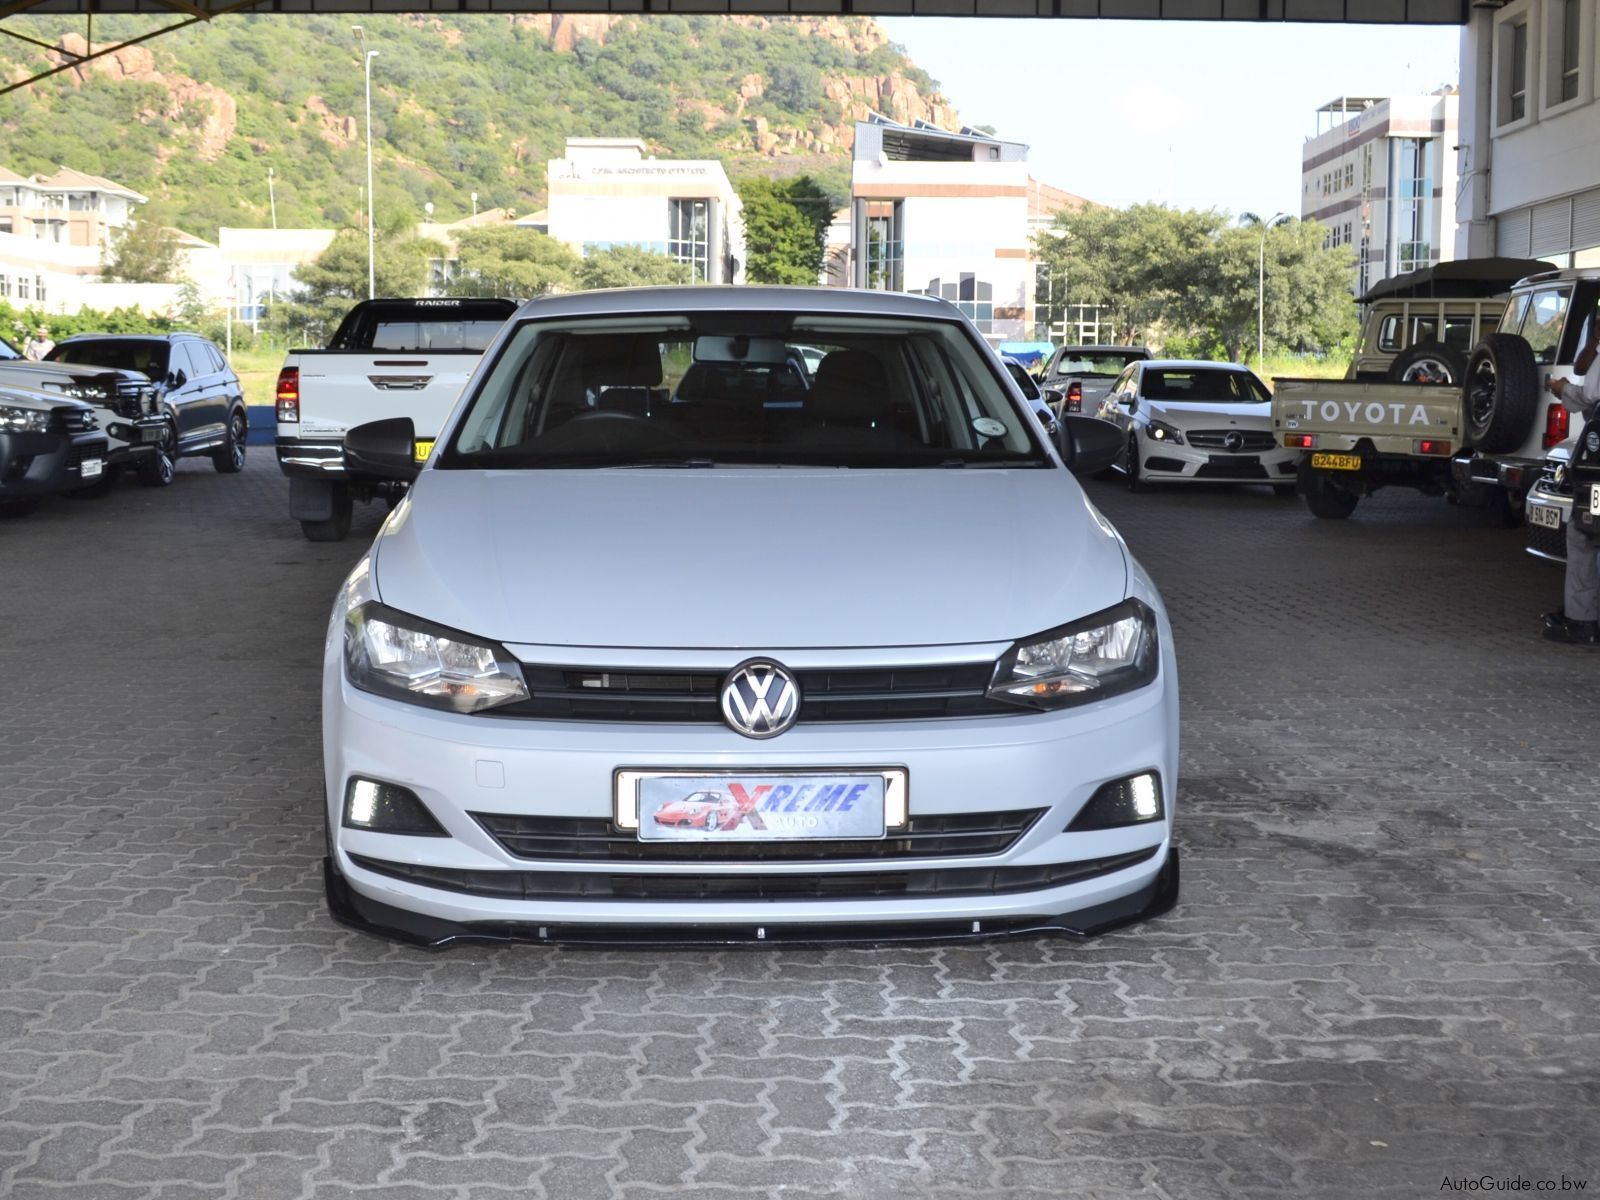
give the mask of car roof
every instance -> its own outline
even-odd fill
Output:
[[[516,318],[548,318],[624,315],[680,315],[705,312],[798,313],[833,315],[855,315],[950,320],[960,316],[955,306],[939,298],[903,293],[867,290],[769,285],[695,285],[591,290],[538,298],[525,303]]]
[[[135,334],[105,333],[85,333],[75,334],[63,340],[62,344],[95,341],[110,341],[166,343],[175,338],[186,337],[201,339],[202,335],[185,331],[164,334],[141,333]]]
[[[1240,373],[1249,373],[1247,365],[1207,360],[1171,359],[1150,359],[1139,364],[1143,369],[1170,370],[1184,370],[1207,369]]]
[[[1149,349],[1144,346],[1112,344],[1065,344],[1058,349],[1061,354],[1076,353],[1135,353],[1142,354],[1148,357],[1150,353]]]

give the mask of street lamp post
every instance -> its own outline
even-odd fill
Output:
[[[366,138],[366,202],[368,222],[368,251],[369,299],[375,298],[375,234],[372,145],[371,110],[371,78],[372,60],[380,53],[375,50],[366,50],[364,56]],[[364,48],[365,44],[363,26],[351,26]]]
[[[277,222],[275,200],[274,173],[274,169],[269,166],[268,171],[269,201],[271,213],[272,228],[276,231],[278,227]]]
[[[1253,213],[1242,213],[1240,220],[1260,226],[1260,240],[1258,252],[1258,349],[1257,364],[1258,370],[1264,358],[1264,252],[1267,233],[1273,227],[1291,219],[1288,214],[1278,213],[1265,222]]]

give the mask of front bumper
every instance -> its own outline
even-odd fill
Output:
[[[114,466],[134,464],[154,454],[164,434],[166,422],[159,414],[133,418],[119,417],[104,409],[97,410],[101,426],[108,439],[107,464]]]
[[[356,927],[429,946],[466,938],[599,941],[684,940],[692,942],[877,940],[1055,931],[1088,935],[1165,911],[1175,901],[1178,877],[1171,828],[1177,788],[1177,690],[1167,650],[1157,681],[1137,692],[1066,712],[966,719],[800,725],[770,743],[741,738],[719,725],[610,724],[457,716],[363,694],[345,684],[334,638],[324,677],[325,800],[331,850],[327,871],[328,901],[334,917]],[[908,769],[912,818],[1036,808],[1043,811],[1002,853],[940,857],[686,861],[534,859],[512,855],[472,814],[610,820],[615,769],[714,768],[718,771],[887,767]],[[449,837],[416,837],[340,827],[345,786],[352,775],[403,785],[420,796]],[[1066,833],[1066,828],[1100,784],[1150,769],[1161,775],[1164,819],[1106,830]],[[743,884],[758,876],[793,881],[824,877],[833,888],[814,896],[683,897],[695,878]],[[875,892],[884,876],[1043,877],[1070,883]],[[515,876],[571,883],[524,899]],[[479,892],[447,881],[483,879],[511,881]],[[677,877],[665,888],[647,886],[659,877]],[[1161,621],[1162,644],[1170,647],[1170,629]]]
[[[104,435],[96,430],[72,434],[57,432],[33,433],[0,433],[0,498],[12,499],[65,493],[93,482],[97,476],[84,477],[85,463],[99,461],[103,472],[107,460],[108,444]]]
[[[1155,441],[1141,433],[1138,440],[1141,475],[1150,482],[1173,482],[1182,481],[1228,483],[1294,484],[1299,452],[1280,447],[1261,451],[1232,453],[1165,441]]]

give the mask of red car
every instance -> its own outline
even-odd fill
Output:
[[[738,808],[723,792],[702,790],[681,799],[668,802],[655,812],[653,819],[657,825],[706,829],[718,828],[737,820]]]

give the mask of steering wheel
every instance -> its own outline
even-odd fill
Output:
[[[569,426],[580,422],[603,421],[649,422],[650,418],[644,414],[640,414],[617,409],[586,409],[567,419],[563,425]]]

